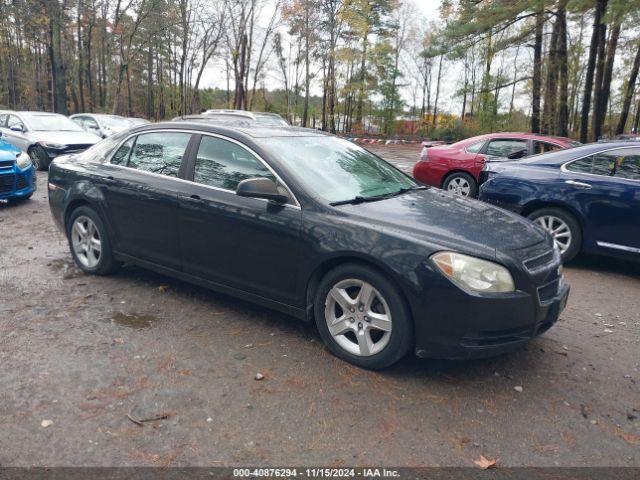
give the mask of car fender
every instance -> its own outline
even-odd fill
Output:
[[[109,221],[109,217],[105,208],[105,199],[104,194],[101,189],[87,180],[80,180],[72,184],[70,188],[66,191],[63,202],[64,222],[64,226],[66,231],[69,216],[76,207],[83,204],[89,206],[97,212],[108,230],[113,239],[114,232]]]

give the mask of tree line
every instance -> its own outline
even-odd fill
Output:
[[[0,106],[9,108],[46,110],[64,113],[91,111],[137,116],[158,120],[201,111],[205,108],[232,108],[278,112],[295,124],[348,134],[370,132],[419,134],[452,139],[488,131],[516,129],[578,138],[583,142],[640,128],[640,7],[635,1],[611,0],[441,0],[437,18],[427,18],[412,0],[0,0]]]

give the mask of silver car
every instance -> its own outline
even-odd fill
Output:
[[[92,133],[87,132],[67,117],[61,114],[30,111],[0,111],[0,130],[5,141],[28,153],[35,167],[40,170],[46,170],[53,159],[58,156],[80,152],[100,141],[100,137]]]
[[[80,113],[68,117],[85,130],[104,138],[132,127],[132,125],[128,118],[117,115],[86,113]]]

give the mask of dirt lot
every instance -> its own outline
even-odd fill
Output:
[[[39,174],[38,191],[30,202],[0,208],[0,465],[228,465],[232,464],[317,465],[471,466],[481,454],[504,465],[569,466],[640,466],[640,266],[603,259],[580,258],[565,270],[573,293],[559,324],[523,350],[494,359],[470,362],[425,361],[410,357],[386,371],[375,373],[359,370],[328,355],[313,327],[237,300],[129,266],[112,277],[86,277],[73,266],[65,239],[52,224],[46,198],[46,174]],[[376,149],[408,170],[418,153],[416,147],[390,146]],[[261,382],[253,379],[258,371],[266,377]],[[133,420],[167,417],[137,424]]]

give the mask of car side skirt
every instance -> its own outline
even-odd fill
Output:
[[[132,264],[184,281],[224,294],[238,298],[294,317],[300,320],[307,320],[306,309],[297,307],[279,302],[248,292],[214,282],[195,276],[134,257],[122,253],[114,252],[114,257],[119,261]]]

